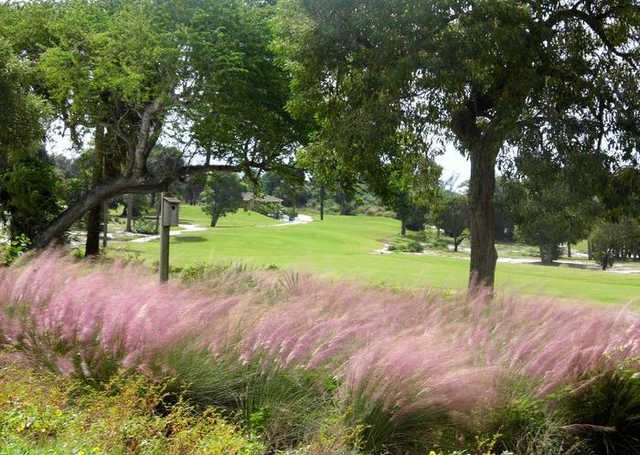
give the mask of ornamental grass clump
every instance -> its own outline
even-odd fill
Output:
[[[158,362],[162,354],[177,343],[206,331],[222,338],[227,334],[228,325],[232,319],[229,315],[234,308],[243,304],[242,297],[223,296],[212,298],[196,294],[180,284],[159,285],[151,274],[138,264],[117,262],[101,265],[65,260],[56,252],[47,252],[21,266],[2,271],[0,277],[0,332],[3,342],[67,374],[75,372],[87,377],[98,378],[102,374],[107,374],[117,366],[134,367],[143,370],[153,361]],[[217,319],[220,323],[208,330],[211,323]]]
[[[185,273],[185,283],[173,282],[161,285],[141,264],[117,262],[98,264],[74,262],[50,251],[0,272],[0,337],[2,343],[64,374],[72,374],[103,381],[122,366],[160,377],[169,376],[193,402],[216,406],[242,416],[244,423],[268,436],[270,448],[281,448],[304,441],[314,430],[314,423],[339,410],[350,425],[361,429],[362,446],[373,452],[419,452],[423,447],[468,445],[477,431],[500,431],[500,426],[479,421],[476,416],[508,409],[511,436],[489,439],[507,448],[534,444],[520,434],[539,424],[540,413],[565,425],[595,425],[574,412],[558,412],[565,401],[558,398],[605,372],[621,368],[637,372],[640,355],[640,315],[627,308],[601,308],[563,303],[547,298],[500,295],[489,300],[486,295],[446,297],[434,291],[420,295],[379,290],[346,283],[329,283],[288,272],[200,266]],[[536,403],[536,413],[519,404],[522,398]],[[514,384],[526,384],[523,394],[513,396]]]

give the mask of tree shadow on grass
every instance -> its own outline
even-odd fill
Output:
[[[530,264],[535,265],[540,265],[550,267],[562,267],[578,269],[585,270],[601,270],[601,267],[596,264],[591,264],[585,263],[585,264],[562,262],[557,262],[555,261],[551,263],[544,263],[540,261],[535,262],[531,262]]]

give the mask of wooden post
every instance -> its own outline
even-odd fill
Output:
[[[160,281],[164,282],[168,281],[169,269],[169,250],[170,226],[164,226],[164,224],[161,228],[161,241],[160,264]]]
[[[160,282],[164,282],[168,281],[169,271],[169,250],[170,228],[172,226],[178,226],[179,222],[179,200],[175,198],[167,197],[166,198],[162,192],[160,200],[161,208],[161,245],[159,271],[160,275]]]
[[[161,241],[160,262],[159,266],[160,278],[160,282],[164,282],[168,281],[169,263],[169,247],[170,227],[163,220],[161,228]],[[161,193],[160,200],[160,210],[161,214],[160,218],[163,219],[162,212],[165,208],[164,193]]]

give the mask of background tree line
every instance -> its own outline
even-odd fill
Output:
[[[99,252],[98,236],[104,203],[126,194],[165,191],[176,181],[197,190],[207,179],[193,175],[215,171],[238,172],[255,187],[262,172],[270,170],[288,180],[309,176],[317,190],[321,214],[330,191],[344,215],[361,184],[397,214],[405,231],[415,213],[437,205],[440,171],[433,160],[448,140],[470,159],[471,173],[467,192],[471,254],[470,283],[493,286],[496,258],[495,241],[502,194],[494,176],[497,166],[515,182],[511,197],[520,201],[508,212],[521,237],[539,245],[544,262],[557,256],[554,245],[584,237],[594,213],[613,224],[634,216],[637,182],[640,105],[638,81],[640,12],[630,0],[581,2],[437,0],[428,4],[413,0],[397,0],[381,3],[328,0],[282,0],[275,2],[197,0],[45,1],[3,4],[0,8],[0,88],[3,102],[0,153],[2,173],[2,214],[15,239],[20,223],[30,227],[28,243],[41,247],[61,238],[71,225],[86,216],[87,255]],[[84,138],[91,138],[83,179],[62,205],[41,148],[45,131],[54,118],[62,122],[80,150]],[[28,198],[20,198],[29,178],[52,184],[29,197],[43,206],[37,224],[21,222],[19,212],[27,214]],[[161,155],[158,145],[174,147],[180,156]],[[287,201],[301,196],[286,194]],[[619,189],[631,186],[631,194]]]

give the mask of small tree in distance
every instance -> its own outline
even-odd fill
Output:
[[[616,224],[603,222],[596,226],[590,237],[592,248],[593,259],[605,270],[609,267],[613,266],[614,262],[615,254],[619,246],[620,241],[619,237],[620,231],[619,225]]]
[[[459,244],[466,238],[466,232],[470,223],[470,216],[467,197],[463,195],[453,193],[446,196],[437,219],[437,227],[443,230],[446,235],[453,238],[454,242],[454,251],[457,252]]]
[[[204,212],[211,216],[211,221],[210,226],[215,227],[219,218],[227,214],[236,212],[243,205],[242,192],[245,188],[236,173],[222,173],[220,174],[213,174],[208,177],[204,190],[201,196],[201,205]]]

